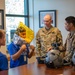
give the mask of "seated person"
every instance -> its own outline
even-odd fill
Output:
[[[9,69],[8,68],[8,62],[7,58],[4,54],[0,52],[0,71],[5,70]],[[4,30],[1,30],[0,28],[0,47],[3,46],[5,46],[5,34]]]
[[[8,51],[10,55],[10,68],[12,68],[26,64],[27,64],[28,58],[32,57],[32,56],[34,52],[34,46],[32,45],[28,45],[30,44],[26,43],[25,36],[26,38],[26,30],[23,28],[18,27],[14,34],[13,40],[12,41],[8,46]],[[31,51],[28,50],[31,49]]]

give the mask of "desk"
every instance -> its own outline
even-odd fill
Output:
[[[25,65],[14,68],[8,70],[8,72],[6,71],[2,71],[1,70],[0,75],[75,75],[75,69],[74,71],[73,67],[67,66],[65,66],[61,68],[55,69],[47,68],[45,64],[37,64],[36,62],[34,63]]]

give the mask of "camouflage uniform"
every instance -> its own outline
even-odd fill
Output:
[[[64,50],[66,50],[64,59],[67,61],[68,61],[72,58],[73,52],[74,50],[75,52],[75,31],[72,31],[72,32],[68,34],[66,41],[64,45]]]
[[[58,29],[58,28],[52,26],[48,31],[45,27],[40,29],[37,34],[36,37],[36,49],[37,57],[46,56],[46,55],[48,48],[52,47],[51,44],[54,43],[60,43],[59,49],[63,48],[62,47],[62,37],[61,33]]]

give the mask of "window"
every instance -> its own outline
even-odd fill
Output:
[[[6,43],[7,45],[11,42],[14,32],[19,24],[20,21],[27,25],[28,27],[29,25],[29,10],[28,5],[29,7],[28,2],[30,0],[5,0],[6,16]]]

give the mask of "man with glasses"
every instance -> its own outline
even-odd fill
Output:
[[[62,45],[63,45],[61,32],[60,31],[58,28],[54,27],[50,24],[52,23],[52,18],[50,14],[46,14],[44,17],[43,21],[45,26],[43,28],[39,29],[39,30],[36,35],[36,49],[37,59],[38,63],[44,63],[44,60],[48,51],[52,49],[53,49],[52,43],[53,44],[54,43],[59,44],[59,49],[62,50]]]

